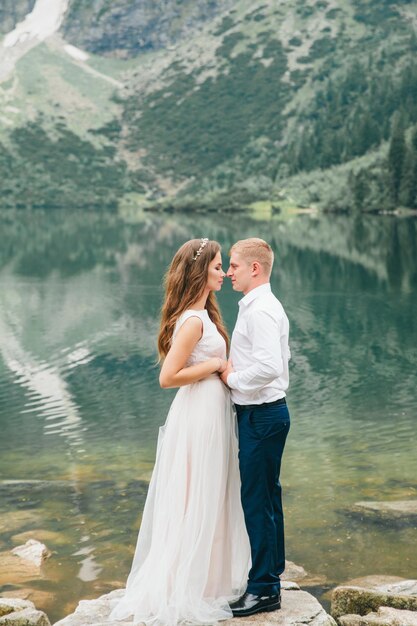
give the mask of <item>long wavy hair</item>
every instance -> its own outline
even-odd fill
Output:
[[[163,360],[169,351],[176,322],[182,313],[193,306],[203,293],[208,281],[208,268],[210,263],[221,249],[220,244],[215,241],[209,240],[197,258],[193,260],[201,245],[201,239],[193,239],[183,244],[176,253],[169,267],[164,279],[165,291],[165,297],[161,312],[160,330],[158,337],[158,345],[159,361]],[[226,342],[227,350],[229,346],[229,338],[220,311],[215,293],[209,292],[205,307],[211,319]]]

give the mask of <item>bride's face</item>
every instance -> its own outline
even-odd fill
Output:
[[[211,291],[219,291],[222,286],[225,274],[222,268],[222,262],[221,253],[217,252],[216,256],[214,258],[210,263],[208,267],[207,288]]]

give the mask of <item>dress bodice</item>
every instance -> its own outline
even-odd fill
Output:
[[[188,309],[178,318],[173,335],[173,341],[175,341],[176,334],[184,322],[189,318],[195,316],[200,318],[203,324],[203,333],[201,338],[196,345],[186,364],[188,366],[202,362],[213,357],[219,357],[226,360],[226,344],[224,339],[210,318],[206,309],[202,310],[196,310]]]

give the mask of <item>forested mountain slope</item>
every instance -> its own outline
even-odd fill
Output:
[[[150,205],[241,207],[262,199],[278,204],[318,205],[330,209],[384,210],[401,204],[414,208],[417,203],[417,35],[417,2],[353,0],[212,1],[151,3],[142,1],[70,0],[60,30],[17,62],[13,71],[0,85],[1,186],[3,203],[14,205],[116,204],[123,198]],[[84,54],[68,44],[82,48]]]

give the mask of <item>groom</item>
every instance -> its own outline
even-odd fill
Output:
[[[227,273],[235,291],[243,292],[244,296],[239,302],[239,312],[231,343],[230,359],[227,368],[221,376],[224,383],[230,387],[232,399],[236,405],[239,433],[239,461],[241,477],[241,496],[247,530],[251,546],[252,566],[250,570],[246,593],[230,605],[235,617],[242,617],[265,611],[273,611],[281,608],[280,575],[285,568],[284,533],[281,487],[279,480],[281,460],[290,424],[290,418],[286,403],[285,392],[288,386],[288,363],[290,352],[288,344],[289,322],[282,305],[272,293],[269,282],[274,256],[271,248],[263,239],[251,238],[239,241],[232,246],[230,253],[230,266]]]

